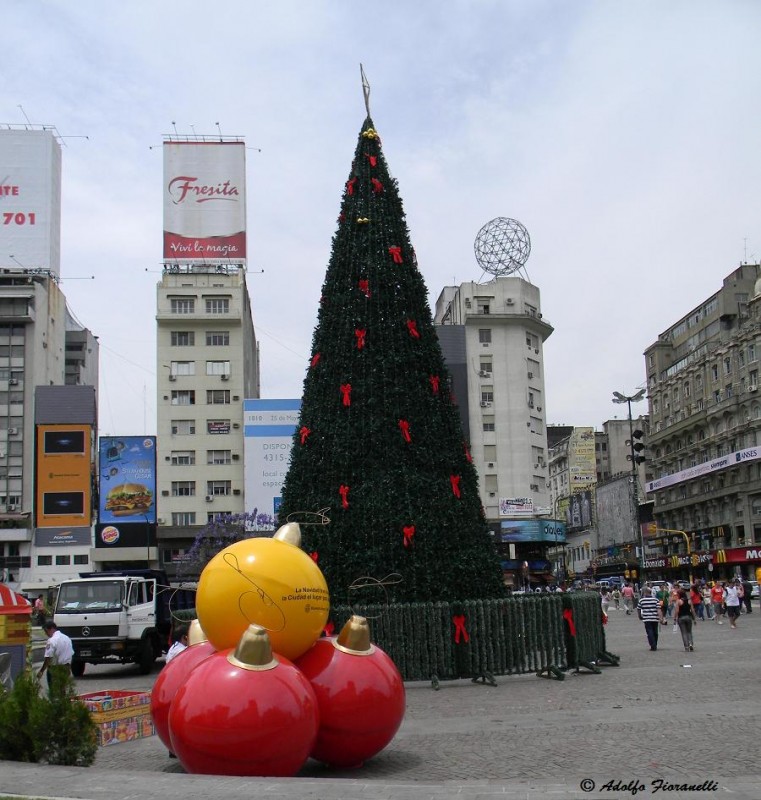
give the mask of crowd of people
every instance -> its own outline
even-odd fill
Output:
[[[728,621],[731,629],[736,629],[740,613],[752,613],[752,583],[738,578],[708,582],[702,580],[693,584],[660,582],[646,583],[641,588],[632,583],[626,582],[621,587],[605,588],[600,589],[602,609],[607,618],[610,609],[623,610],[628,616],[636,612],[645,626],[648,643],[652,651],[657,649],[659,628],[672,622],[675,630],[680,632],[685,651],[694,651],[693,622],[711,620],[720,625]]]

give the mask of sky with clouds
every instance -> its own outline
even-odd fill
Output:
[[[74,315],[101,340],[100,433],[155,433],[156,399],[155,311],[162,252],[162,136],[171,133],[242,135],[247,141],[249,288],[261,351],[262,397],[300,396],[342,192],[365,113],[358,68],[362,61],[370,82],[372,115],[392,173],[398,180],[414,247],[433,304],[443,285],[481,279],[472,244],[479,229],[493,217],[513,217],[527,226],[533,244],[527,274],[541,290],[543,315],[556,329],[544,347],[547,423],[596,426],[622,412],[610,402],[613,389],[629,393],[645,383],[643,352],[669,325],[721,287],[722,279],[744,261],[761,260],[761,47],[761,5],[754,0],[609,2],[585,0],[389,0],[381,4],[320,0],[181,2],[86,0],[4,0],[0,122],[54,124],[63,138],[62,286]]]

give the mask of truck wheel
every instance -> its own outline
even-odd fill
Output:
[[[74,677],[79,678],[83,676],[85,671],[86,662],[78,659],[73,659],[71,665],[71,672]]]
[[[140,674],[146,675],[150,673],[155,659],[155,655],[153,645],[150,638],[145,638],[142,643],[141,650],[138,662]]]

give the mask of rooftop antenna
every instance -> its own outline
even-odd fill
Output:
[[[370,117],[370,86],[363,68],[363,66],[360,62],[360,68],[362,85],[364,100],[368,117]]]
[[[190,124],[190,127],[193,132],[194,138],[195,136],[196,141],[198,141],[198,136],[195,130],[195,128],[193,124]]]
[[[220,124],[218,121],[214,124],[217,126],[219,132],[220,140],[221,142],[223,138],[221,130]]]
[[[17,108],[18,107],[29,125],[31,126],[32,124],[22,105],[18,104]]]
[[[172,121],[171,123],[174,129],[175,133],[175,134],[179,139],[179,135],[177,130],[175,121]]]

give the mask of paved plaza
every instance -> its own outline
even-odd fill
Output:
[[[680,635],[662,626],[658,652],[648,650],[643,624],[634,615],[613,611],[607,628],[608,650],[621,656],[620,667],[604,667],[602,675],[569,673],[563,682],[529,675],[499,677],[496,688],[463,680],[443,683],[437,692],[426,683],[407,683],[407,713],[401,729],[387,749],[358,770],[332,772],[312,761],[293,779],[250,779],[186,775],[156,737],[100,748],[95,765],[87,770],[0,762],[0,794],[99,800],[121,800],[159,796],[166,800],[191,800],[213,796],[231,800],[254,797],[307,798],[401,798],[519,798],[667,798],[725,797],[740,800],[761,800],[761,767],[757,743],[761,740],[761,704],[759,700],[761,613],[756,603],[753,614],[740,617],[737,631],[708,621],[696,624],[694,652],[684,653]],[[107,690],[149,690],[160,669],[159,663],[151,676],[140,676],[133,667],[91,667],[77,683],[81,693]],[[674,787],[685,785],[703,786],[701,791],[685,791]]]

